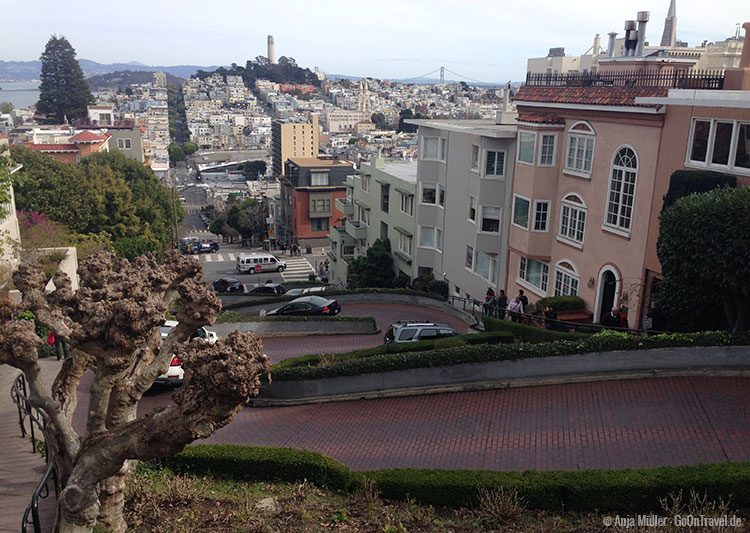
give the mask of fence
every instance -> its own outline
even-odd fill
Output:
[[[14,382],[11,388],[11,399],[17,406],[20,430],[23,438],[29,436],[33,453],[41,452],[38,448],[37,432],[41,433],[42,440],[44,444],[46,468],[42,478],[34,492],[31,499],[22,516],[21,531],[26,533],[29,525],[33,526],[34,533],[42,533],[42,526],[39,513],[39,500],[49,497],[50,493],[49,483],[52,482],[56,499],[59,494],[58,480],[54,464],[50,459],[50,454],[46,453],[48,440],[48,420],[46,414],[32,405],[28,397],[28,389],[24,374],[20,374]],[[28,420],[28,431],[26,426]]]
[[[724,75],[723,71],[674,70],[670,71],[649,72],[639,71],[626,71],[598,73],[585,72],[581,73],[552,74],[538,73],[527,73],[526,85],[531,86],[574,87],[658,87],[678,89],[705,89],[722,90],[724,81]]]

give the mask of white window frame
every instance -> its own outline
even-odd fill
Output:
[[[427,161],[432,161],[445,162],[447,158],[447,139],[443,137],[431,135],[422,135],[421,150],[421,159]],[[428,156],[425,149],[427,139],[437,139],[437,152],[435,157]]]
[[[369,227],[370,223],[370,216],[369,209],[359,205],[357,207],[357,218],[360,224],[366,226],[364,227]]]
[[[553,292],[553,296],[560,296],[577,295],[580,288],[580,277],[575,270],[575,266],[572,261],[566,260],[560,260],[555,266],[555,274]],[[558,290],[558,280],[561,286],[567,285],[572,290],[575,283],[575,292]],[[569,269],[563,266],[562,263],[568,263],[573,269]]]
[[[568,130],[568,136],[564,165],[564,173],[575,176],[590,179],[593,171],[593,163],[595,155],[596,145],[596,133],[592,126],[587,121],[576,121]],[[576,144],[581,140],[587,141],[592,140],[591,151],[590,170],[585,170],[585,163],[583,169],[579,169],[574,166],[572,168],[569,164],[569,156],[573,138],[576,138]],[[574,130],[578,125],[584,125],[590,131]],[[583,161],[585,162],[585,151]]]
[[[503,179],[505,178],[507,162],[507,151],[503,150],[484,150],[484,164],[483,177],[487,179]],[[489,160],[489,153],[503,153],[501,174],[491,174],[487,173],[487,163]],[[497,156],[495,156],[495,162],[494,167],[497,171]]]
[[[440,184],[436,182],[421,182],[420,187],[419,204],[422,205],[435,206],[439,206],[439,188]],[[434,188],[435,192],[435,202],[424,202],[424,192],[426,187],[429,188]]]
[[[477,197],[472,195],[468,195],[467,204],[467,221],[468,221],[476,225],[477,221],[478,210]],[[471,211],[473,207],[474,213],[474,218],[471,218]]]
[[[401,213],[403,213],[413,218],[414,204],[414,195],[409,194],[400,192],[401,197],[400,206]],[[405,204],[408,208],[408,211],[404,210]]]
[[[513,201],[511,217],[511,224],[516,227],[528,231],[529,229],[529,224],[532,213],[531,209],[532,203],[531,198],[526,197],[518,194],[513,194]],[[527,225],[523,226],[515,222],[516,204],[516,199],[520,199],[526,201],[528,204]]]
[[[319,232],[324,231],[329,231],[330,229],[330,221],[329,217],[312,217],[311,220],[311,231]],[[328,226],[324,229],[317,229],[313,227],[313,220],[325,220],[326,222],[326,226]]]
[[[516,280],[516,283],[521,286],[542,297],[547,296],[547,290],[549,286],[549,263],[520,256],[519,263],[519,274]],[[540,286],[533,285],[530,281],[527,281],[528,267],[528,262],[533,261],[540,263],[542,267],[540,278]]]
[[[533,223],[530,224],[530,229],[532,232],[545,233],[549,232],[550,221],[551,213],[551,201],[547,200],[534,200],[533,205],[534,205],[533,216]],[[536,229],[536,225],[537,215],[539,208],[541,204],[546,204],[547,208],[546,211],[546,216],[544,222],[544,229]]]
[[[627,144],[620,146],[615,150],[610,168],[607,191],[605,199],[603,229],[619,235],[629,237],[632,230],[633,224],[635,217],[635,204],[637,192],[639,156],[632,146]],[[608,222],[610,197],[612,192],[613,175],[616,169],[623,172],[623,176],[622,185],[625,186],[624,173],[630,172],[635,174],[633,183],[632,202],[630,206],[630,216],[628,228],[619,224],[620,214],[623,207],[623,192],[621,188],[619,195],[617,216],[618,222],[614,224]],[[615,161],[619,152],[624,149],[630,149],[635,156],[636,164],[635,169],[628,167],[615,166]]]
[[[418,246],[422,248],[435,250],[442,253],[443,242],[443,233],[441,229],[433,226],[425,226],[419,225],[419,241]],[[423,239],[422,238],[424,231],[432,230],[434,233],[434,238],[433,240],[434,246],[427,244],[422,244]]]
[[[481,151],[480,146],[476,144],[471,144],[470,161],[470,170],[475,172],[479,172],[480,165],[481,161]]]
[[[518,131],[518,141],[516,162],[519,163],[530,166],[534,166],[535,160],[536,160],[537,136],[536,132],[530,131]],[[523,142],[522,138],[525,136],[529,136],[533,137],[533,144],[531,152],[531,161],[526,161],[521,158],[521,149]]]
[[[405,254],[409,257],[412,257],[413,249],[413,237],[414,236],[399,232],[399,251]]]
[[[473,272],[475,262],[474,259],[475,249],[472,245],[467,245],[465,251],[464,268],[468,270]],[[467,265],[467,259],[470,259],[470,264]]]
[[[500,235],[502,232],[502,208],[498,206],[494,206],[490,205],[486,206],[484,205],[480,205],[480,216],[479,220],[478,233],[486,234],[491,235]],[[487,231],[483,229],[484,212],[486,208],[494,209],[498,209],[498,232],[491,231]],[[488,220],[494,220],[493,218]]]
[[[543,167],[554,167],[556,162],[556,158],[557,152],[556,148],[557,144],[557,133],[539,132],[539,145],[538,166]],[[544,141],[545,137],[553,137],[552,147],[551,162],[549,163],[543,163],[542,159],[543,155],[544,147]]]
[[[310,172],[310,186],[329,186],[330,182],[330,173],[326,171],[327,172]],[[322,183],[314,183],[314,178],[318,178],[325,175],[325,183],[321,184]]]
[[[117,149],[120,150],[132,150],[132,144],[131,139],[127,138],[118,138],[117,141]]]
[[[362,176],[361,174],[361,187],[364,192],[369,192],[370,190],[371,177],[368,175],[363,174]]]
[[[715,118],[693,117],[691,123],[688,142],[685,159],[685,166],[690,168],[715,169],[718,171],[727,172],[745,175],[750,175],[750,168],[743,167],[736,164],[738,138],[741,124],[750,128],[750,120],[719,119]],[[728,157],[728,165],[713,163],[713,158],[715,146],[717,126],[718,122],[728,123],[732,123],[732,132],[730,149]],[[693,160],[691,159],[696,125],[698,121],[709,122],[709,132],[708,143],[705,162]]]
[[[497,260],[490,255],[481,251],[477,249],[474,254],[473,271],[476,275],[485,280],[491,284],[495,284],[495,271],[497,268]],[[485,276],[476,269],[479,263],[479,258],[480,254],[488,258],[489,263],[488,267],[488,272],[489,276]]]
[[[588,221],[588,208],[578,194],[566,194],[561,201],[559,220],[559,226],[557,240],[582,250],[585,238],[586,224]],[[583,229],[579,231],[582,233],[580,241],[576,236],[578,232],[578,226],[581,221],[581,215],[583,218]],[[568,220],[566,225],[568,229],[567,233],[563,233],[563,223],[566,216],[566,209],[568,212]],[[572,200],[575,197],[578,201]],[[571,222],[576,223],[571,226]]]

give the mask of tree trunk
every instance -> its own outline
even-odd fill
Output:
[[[125,532],[127,528],[127,524],[124,518],[124,489],[127,482],[135,470],[138,461],[129,461],[125,462],[120,472],[103,481],[100,485],[99,501],[100,505],[97,522],[107,527],[108,532],[115,533],[120,533]]]

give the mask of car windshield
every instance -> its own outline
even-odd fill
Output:
[[[309,296],[311,297],[306,297],[303,301],[313,305],[322,306],[326,305],[329,301],[324,298],[316,296]]]

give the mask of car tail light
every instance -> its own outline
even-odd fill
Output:
[[[328,314],[329,313],[329,309],[328,306],[324,306],[322,310],[322,311],[324,314]]]
[[[181,364],[179,357],[175,356],[174,355],[170,363],[170,366],[180,366]]]

